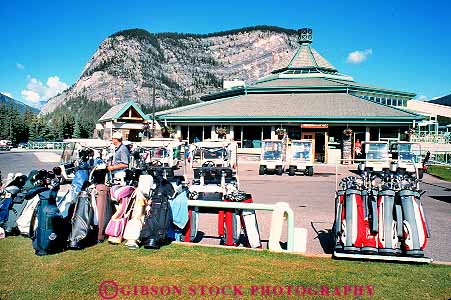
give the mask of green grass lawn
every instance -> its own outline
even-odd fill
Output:
[[[447,181],[451,181],[451,167],[447,166],[437,165],[432,165],[428,167],[428,174],[432,175]]]
[[[416,265],[378,262],[341,261],[324,258],[313,258],[287,254],[278,254],[267,251],[235,250],[194,246],[192,247],[173,244],[156,251],[141,249],[133,251],[121,246],[113,246],[105,243],[80,251],[68,251],[54,255],[42,257],[35,256],[30,240],[22,237],[9,237],[0,241],[0,268],[2,276],[0,288],[0,299],[99,299],[99,284],[105,280],[115,280],[125,294],[129,291],[128,286],[149,286],[156,286],[158,293],[167,291],[164,286],[175,286],[180,289],[180,295],[173,290],[170,296],[155,295],[139,296],[124,295],[119,289],[120,299],[233,299],[232,295],[216,298],[210,296],[207,287],[205,296],[201,296],[201,286],[213,287],[212,292],[216,291],[215,286],[242,286],[237,291],[236,299],[250,299],[254,290],[254,299],[285,299],[290,298],[287,286],[291,286],[291,299],[353,299],[354,286],[364,286],[364,297],[359,299],[448,299],[451,295],[451,266],[437,265]],[[282,295],[278,296],[274,294],[263,296],[261,286],[277,286],[284,287]],[[309,286],[313,294],[316,290],[317,296],[308,295]],[[369,297],[367,287],[373,290],[373,295]],[[348,297],[343,297],[344,291],[349,290]],[[294,294],[297,286],[301,296]],[[115,291],[110,287],[105,292],[111,293]],[[226,288],[225,293],[232,292]],[[282,291],[276,288],[275,293]]]

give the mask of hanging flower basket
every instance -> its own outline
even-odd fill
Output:
[[[227,128],[221,127],[217,127],[215,130],[215,131],[219,138],[225,138],[227,134]]]
[[[164,126],[161,130],[162,135],[166,138],[166,137],[170,137],[172,135],[176,132],[174,128],[168,126]]]
[[[353,132],[352,129],[348,128],[347,128],[343,131],[343,135],[348,136],[346,137],[350,137],[351,136]]]
[[[405,132],[406,135],[409,136],[415,135],[415,133],[414,129],[411,128],[406,131]]]
[[[277,128],[275,132],[278,136],[284,136],[286,133],[286,129],[282,128]]]

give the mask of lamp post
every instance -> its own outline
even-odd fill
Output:
[[[156,91],[155,84],[155,78],[153,81],[153,90],[152,107],[152,137],[155,137],[155,95]]]
[[[153,79],[153,84],[151,85],[147,83],[148,82],[143,83],[142,87],[152,87],[153,91],[152,92],[152,137],[155,137],[155,107],[156,89],[156,85],[155,76]]]

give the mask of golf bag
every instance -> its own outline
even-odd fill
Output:
[[[171,224],[172,215],[169,200],[175,193],[173,186],[168,180],[163,178],[162,174],[155,174],[154,179],[156,183],[156,187],[151,196],[151,204],[146,206],[146,213],[143,226],[140,237],[140,239],[145,249],[157,249],[167,242],[167,233],[168,229]]]
[[[16,226],[16,219],[23,209],[23,197],[18,197],[19,193],[23,187],[26,181],[27,177],[18,173],[15,177],[13,177],[9,180],[5,184],[2,188],[0,198],[0,227],[4,228],[7,235],[11,234],[13,230]]]
[[[181,241],[186,242],[194,242],[197,236],[199,225],[199,212],[197,207],[188,207],[188,221],[185,227],[182,232],[181,239]]]
[[[362,198],[364,209],[364,221],[363,225],[364,231],[364,235],[362,243],[362,248],[361,250],[363,254],[378,254],[378,242],[377,238],[378,230],[378,217],[377,202],[376,198],[371,191],[364,190],[362,193]]]
[[[27,202],[25,199],[25,195],[22,193],[18,193],[13,199],[12,207],[9,211],[8,218],[5,224],[5,233],[8,235],[12,235],[19,234],[19,232],[17,222],[18,217],[21,215],[27,204]]]
[[[80,191],[75,201],[75,206],[71,220],[71,231],[69,237],[69,249],[79,250],[92,245],[96,243],[97,237],[97,216],[95,200],[95,196],[88,191]]]
[[[226,209],[223,211],[219,211],[218,216],[219,220],[218,225],[218,234],[222,237],[222,243],[227,246],[239,246],[241,239],[241,233],[243,232],[244,236],[244,240],[243,242],[244,246],[251,248],[262,248],[256,215],[254,210]],[[231,202],[252,203],[253,201],[251,195],[237,190],[236,192],[226,195],[224,202]]]
[[[37,225],[36,221],[33,229],[31,226],[31,221],[37,205],[39,201],[38,187],[34,186],[33,179],[38,172],[37,170],[32,170],[29,174],[25,183],[22,189],[21,193],[18,194],[19,198],[23,196],[24,201],[24,205],[22,211],[18,214],[15,222],[18,230],[20,234],[27,237],[31,237]]]
[[[402,248],[406,255],[417,257],[423,257],[428,238],[430,237],[419,193],[411,190],[401,190],[399,194],[401,201],[403,220],[403,239]]]
[[[97,240],[102,242],[105,238],[105,231],[108,223],[112,217],[113,209],[109,193],[109,188],[104,184],[96,184],[95,186],[96,198],[96,202],[98,218],[98,233]]]
[[[140,175],[138,185],[136,193],[136,197],[132,210],[131,219],[127,223],[124,231],[123,238],[126,240],[125,245],[130,249],[135,249],[139,248],[138,242],[143,225],[145,212],[144,212],[146,200],[149,196],[151,192],[153,184],[153,177],[150,175]]]
[[[400,205],[394,203],[396,194],[393,190],[386,189],[379,192],[377,205],[378,211],[378,253],[382,255],[396,255],[401,254],[400,241],[402,237],[402,228],[401,224],[402,220],[402,213]]]
[[[355,253],[360,252],[365,238],[364,207],[362,196],[362,191],[350,188],[345,191],[343,202],[341,219],[340,242],[342,244],[344,252]]]
[[[37,219],[38,223],[36,230],[34,232],[32,239],[32,244],[36,255],[40,256],[57,253],[63,250],[65,246],[67,238],[67,226],[64,219],[56,205],[56,197],[57,193],[56,190],[45,187],[41,187],[38,191],[40,200],[37,206],[35,218]]]
[[[128,220],[134,203],[130,200],[135,199],[134,191],[135,193],[135,187],[131,186],[113,186],[110,190],[111,196],[113,201],[119,202],[119,208],[111,218],[105,230],[105,234],[109,236],[107,241],[113,244],[118,244],[122,242],[123,234]]]
[[[342,222],[345,217],[344,208],[345,190],[338,190],[337,193],[335,200],[335,220],[333,229],[335,240],[334,250],[338,252],[344,251],[343,250],[343,244],[340,238],[341,234],[342,224]]]

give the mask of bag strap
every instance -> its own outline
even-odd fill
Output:
[[[130,195],[131,200],[127,208],[125,213],[124,214],[124,218],[128,219],[132,211],[136,201],[136,190],[138,189],[135,189],[131,195],[131,197]]]
[[[40,199],[33,211],[33,213],[30,222],[29,233],[28,233],[30,238],[33,240],[35,239],[35,232],[34,227],[35,225],[38,208],[40,205]]]

